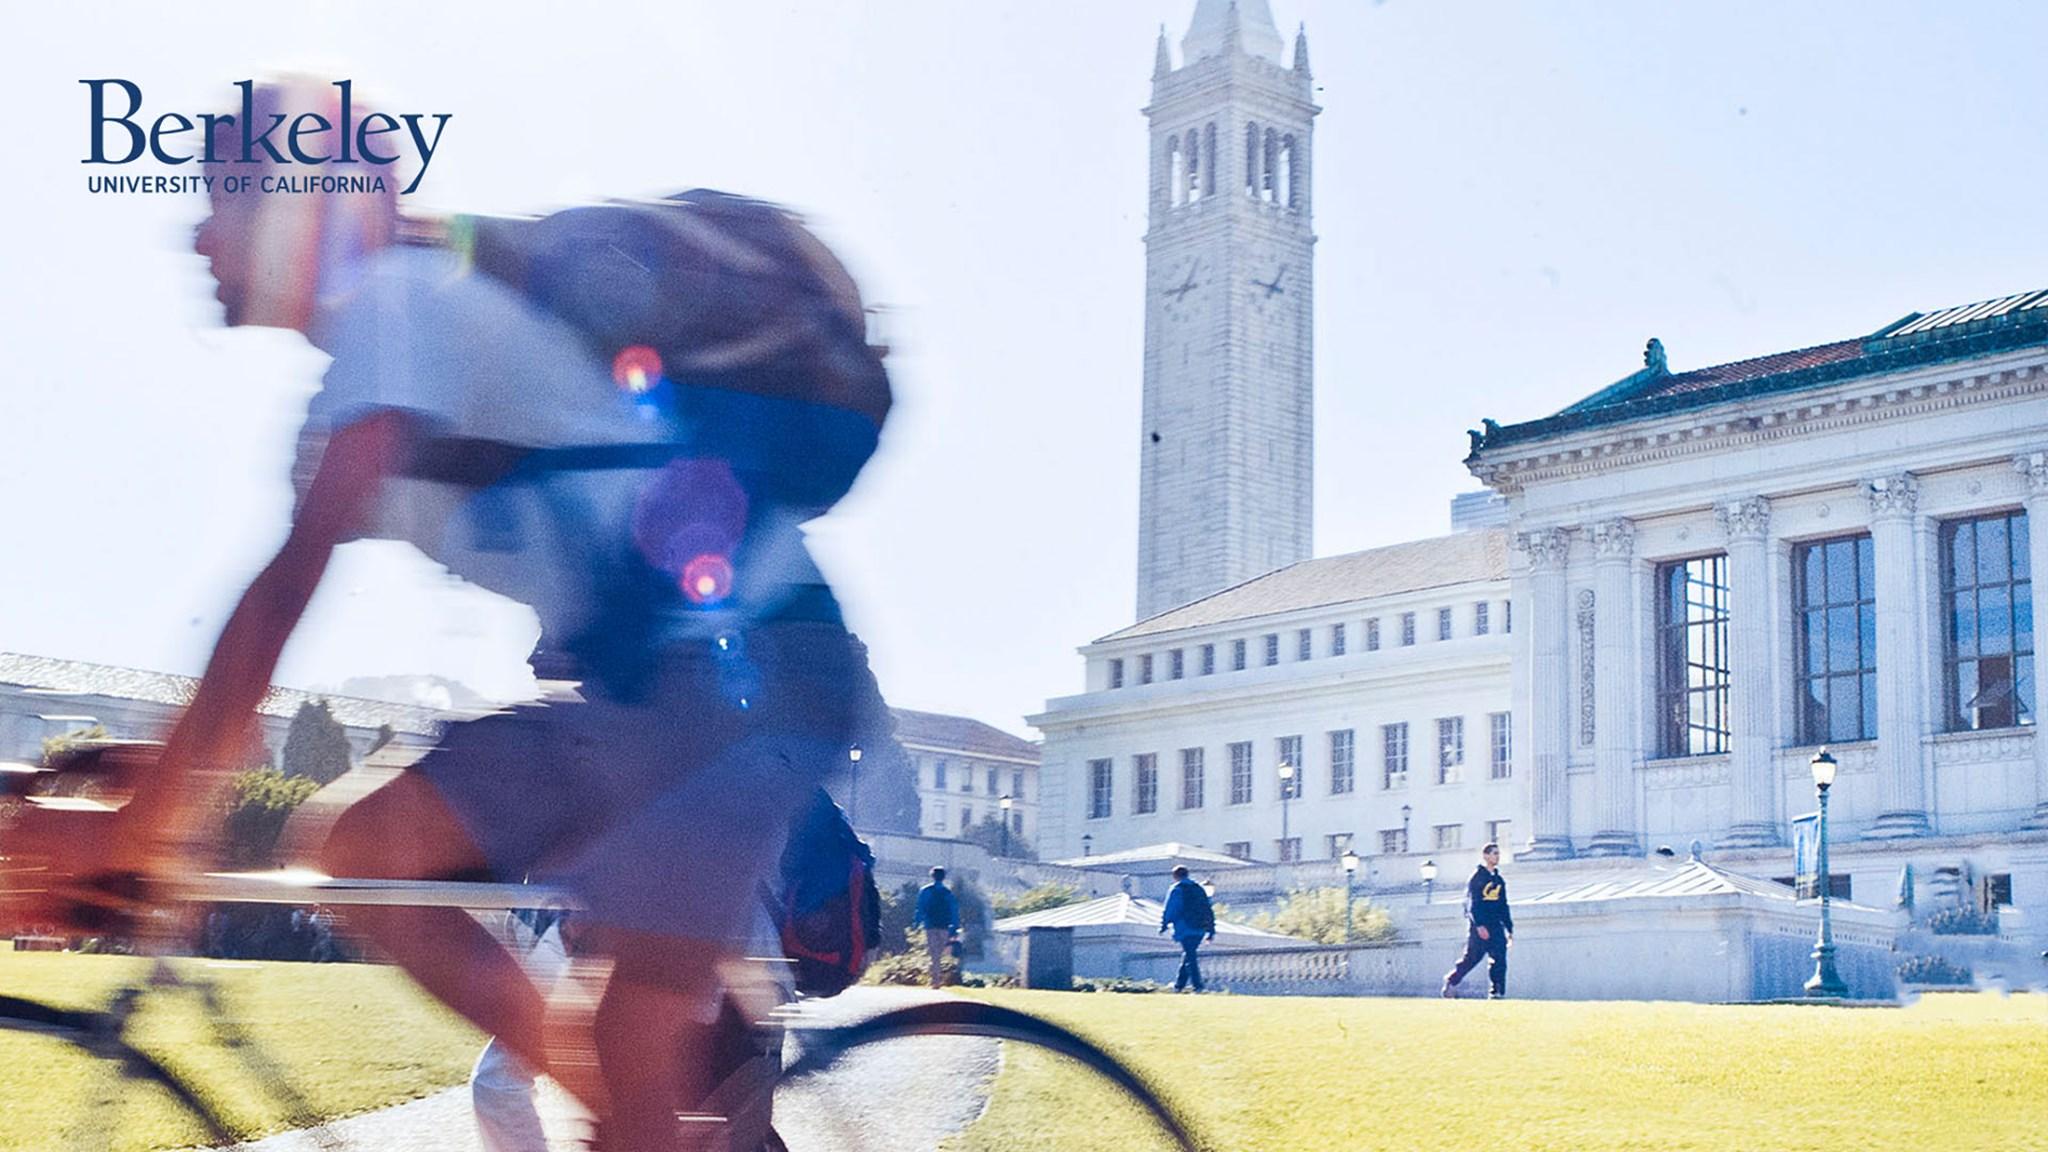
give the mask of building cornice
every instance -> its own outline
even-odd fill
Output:
[[[1824,395],[1809,391],[1762,397],[1745,397],[1668,416],[1652,412],[1625,423],[1613,423],[1498,448],[1487,445],[1466,462],[1471,473],[1499,492],[1514,493],[1531,484],[1581,478],[1633,467],[1851,429],[1885,421],[1914,418],[1977,405],[2002,403],[2048,393],[2048,366],[2037,348],[1974,366],[1965,375],[1954,375],[1953,364],[1909,374],[1854,380]]]

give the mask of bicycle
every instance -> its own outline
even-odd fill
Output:
[[[722,1125],[726,1147],[739,1152],[790,1152],[774,1123],[777,1092],[787,1096],[866,1057],[899,1066],[911,1057],[886,1054],[902,1044],[937,1037],[1015,1042],[1070,1060],[1157,1132],[1162,1146],[1192,1152],[1198,1146],[1189,1129],[1141,1078],[1091,1041],[1048,1021],[998,1005],[950,999],[898,1007],[847,1023],[821,1025],[775,990],[783,986],[770,977],[737,983],[724,1012],[717,1063],[720,1083],[702,1107]],[[306,1130],[323,1150],[351,1147],[293,1087],[287,1074],[235,1020],[214,981],[157,959],[144,979],[118,989],[100,1009],[76,1009],[18,996],[0,995],[0,1033],[29,1032],[54,1038],[95,1056],[114,1078],[116,1098],[124,1086],[164,1092],[204,1138],[217,1146],[251,1135],[216,1109],[199,1077],[131,1037],[133,1021],[143,1005],[183,995],[197,1005],[217,1045],[232,1054],[283,1110],[292,1127]],[[172,885],[154,898],[160,905],[217,903],[434,905],[497,910],[572,903],[560,892],[528,885],[314,878],[305,874],[209,875]],[[900,1147],[900,1142],[877,1143],[851,1125],[827,1115],[808,1124],[814,1145],[849,1148]],[[110,1147],[122,1114],[117,1102],[92,1108],[94,1126],[73,1133],[73,1148]]]

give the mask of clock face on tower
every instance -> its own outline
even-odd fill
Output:
[[[1184,315],[1185,309],[1181,307],[1201,286],[1202,265],[1198,257],[1180,257],[1168,264],[1160,289],[1170,315]]]

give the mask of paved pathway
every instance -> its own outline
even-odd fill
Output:
[[[775,1123],[793,1152],[934,1152],[943,1138],[970,1123],[982,1111],[1000,1061],[999,1042],[975,1038],[937,1037],[905,1041],[855,1053],[821,1075],[785,1087],[777,1098]],[[323,1143],[314,1132],[287,1133],[236,1147],[244,1152],[480,1152],[466,1086],[330,1125],[329,1131],[340,1141]],[[932,994],[905,989],[857,988],[807,1009],[808,1016],[831,1024],[847,1021],[926,998]],[[539,1105],[552,1142],[569,1149],[583,1129],[578,1110],[565,1094],[543,1081]]]

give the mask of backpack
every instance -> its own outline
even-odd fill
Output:
[[[1206,933],[1213,932],[1216,924],[1213,905],[1206,891],[1200,885],[1189,885],[1182,888],[1182,916],[1188,924]]]
[[[794,819],[779,870],[781,887],[769,902],[785,956],[792,962],[796,988],[807,995],[830,997],[859,980],[880,937],[880,895],[874,876],[876,859],[870,847],[857,836],[846,815],[821,787]]]

